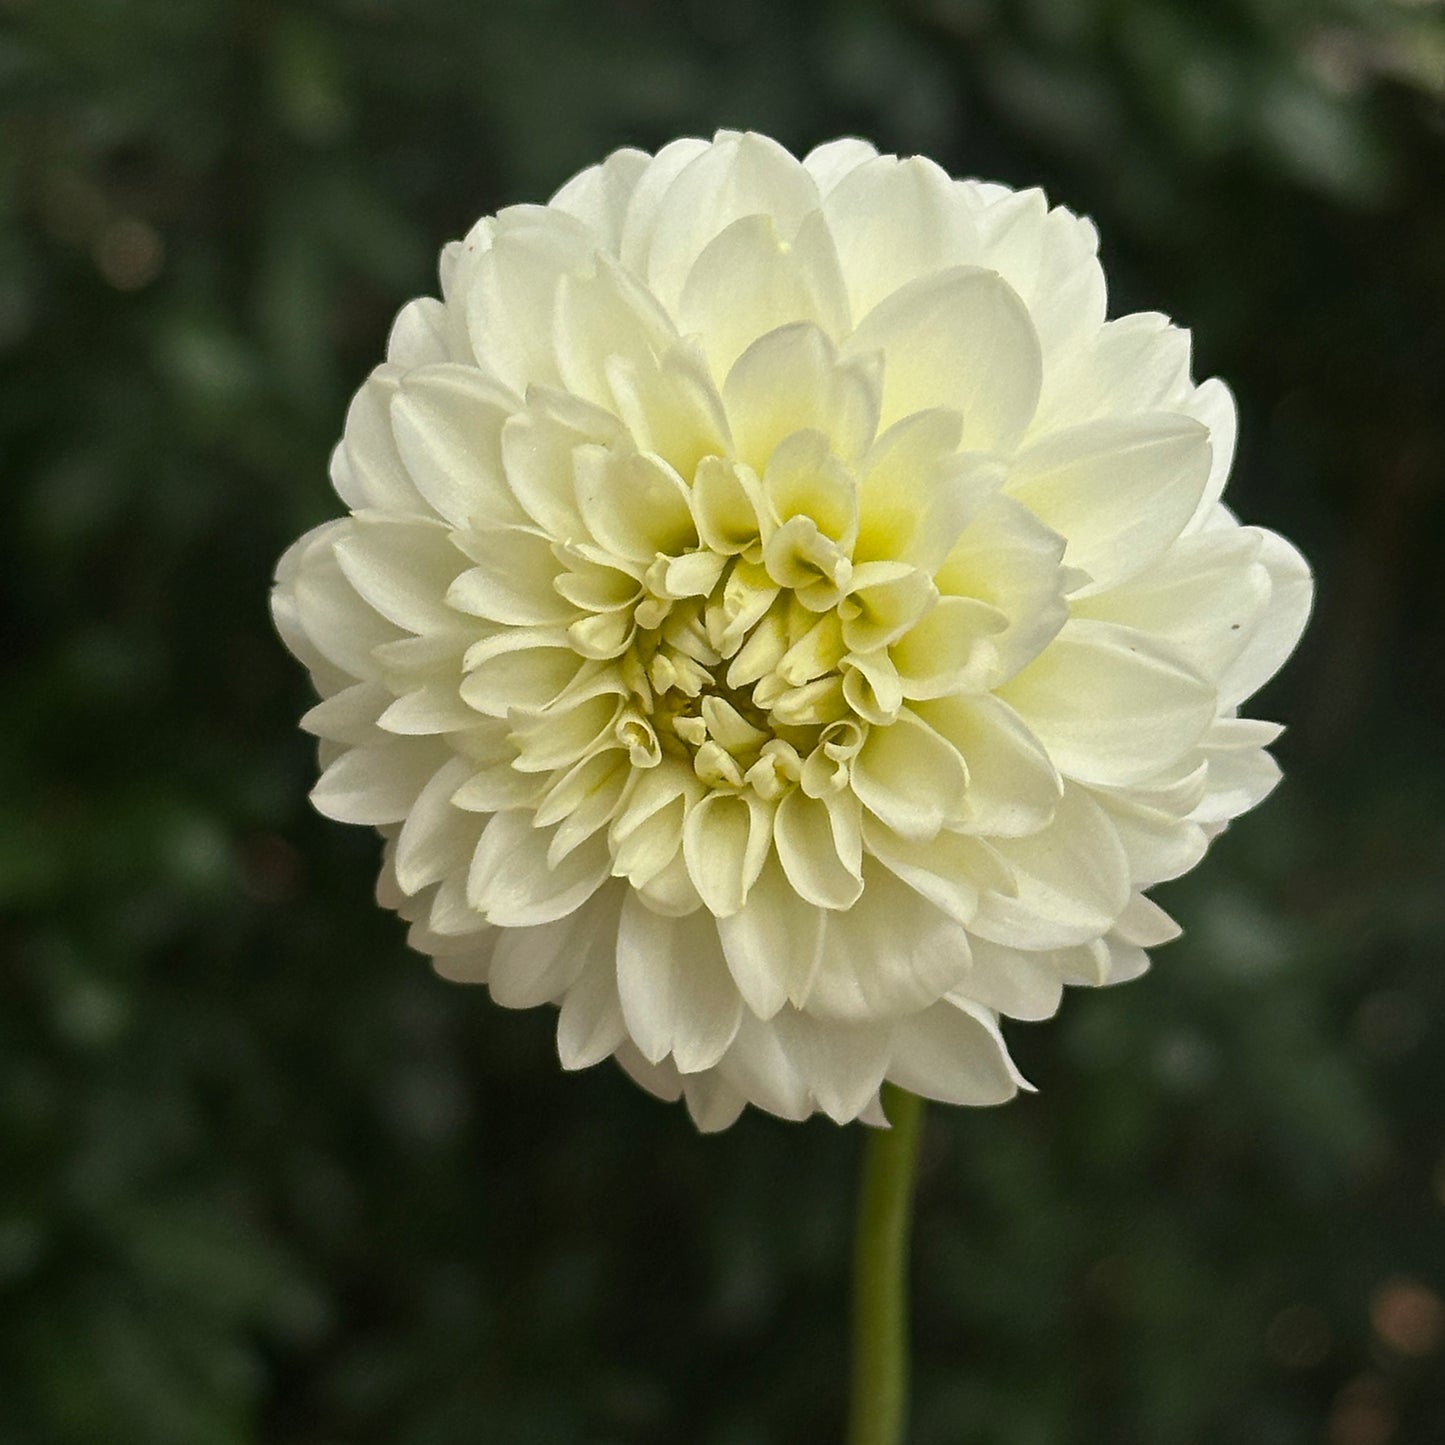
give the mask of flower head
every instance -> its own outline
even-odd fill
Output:
[[[1045,200],[839,140],[799,161],[766,137],[725,133],[646,154],[624,149],[567,184],[546,206],[518,206],[486,219],[442,254],[442,298],[413,301],[397,317],[387,356],[354,399],[331,474],[350,515],[307,534],[281,559],[273,605],[279,628],[322,694],[303,724],[320,738],[325,770],[312,798],[328,817],[377,826],[387,841],[379,896],[411,922],[411,940],[447,977],[483,981],[506,1006],[558,1005],[561,1062],[574,1069],[613,1055],[648,1090],[686,1102],[702,1128],[725,1127],[748,1102],[785,1117],[876,1118],[882,1080],[953,1103],[999,1103],[1020,1086],[997,1020],[1051,1016],[1064,986],[1132,979],[1177,928],[1143,891],[1194,866],[1214,833],[1269,792],[1279,772],[1264,750],[1279,730],[1236,713],[1293,649],[1310,607],[1310,573],[1289,543],[1238,522],[1219,500],[1233,452],[1235,409],[1222,382],[1192,383],[1188,335],[1154,312],[1108,320],[1093,226]]]

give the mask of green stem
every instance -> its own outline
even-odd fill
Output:
[[[884,1086],[881,1100],[892,1127],[867,1131],[853,1259],[853,1354],[848,1445],[903,1445],[907,1414],[909,1362],[908,1295],[908,1251],[917,1146],[924,1101],[908,1092],[890,1084]]]

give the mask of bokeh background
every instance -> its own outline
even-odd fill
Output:
[[[433,977],[371,900],[377,841],[311,815],[303,677],[271,635],[264,596],[282,545],[333,510],[326,454],[402,299],[433,289],[438,246],[499,205],[540,198],[611,147],[746,124],[800,149],[844,132],[1016,185],[1035,184],[1100,223],[1116,311],[1157,307],[1195,329],[1198,372],[1228,377],[1243,411],[1235,507],[1297,539],[1318,566],[1320,609],[1300,656],[1257,708],[1288,723],[1285,788],[1221,840],[1204,870],[1160,894],[1188,929],[1143,983],[1069,998],[1058,1021],[1010,1033],[1039,1094],[996,1112],[933,1111],[918,1202],[916,1445],[1436,1445],[1445,1438],[1445,527],[1445,9],[1430,0],[800,0],[0,0],[0,591],[11,621],[0,701],[0,1431],[4,1445],[823,1445],[840,1437],[855,1131],[750,1117],[711,1140],[607,1066],[573,1077],[557,1069],[548,1011],[515,1015]]]

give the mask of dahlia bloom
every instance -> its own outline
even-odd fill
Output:
[[[504,209],[442,252],[441,298],[411,301],[350,409],[331,477],[350,514],[306,534],[279,563],[273,614],[323,700],[305,716],[325,767],[312,799],[327,817],[377,827],[386,840],[379,899],[411,923],[410,940],[448,979],[484,981],[503,1006],[557,1005],[561,1063],[579,1069],[611,1055],[647,1090],[685,1101],[701,1129],[725,1128],[748,1102],[782,1117],[877,1121],[883,1079],[942,1102],[997,1104],[1021,1087],[998,1018],[1044,1019],[1064,988],[1134,979],[1177,928],[1144,891],[1191,868],[1226,822],[1263,799],[1279,776],[1265,749],[1280,729],[1237,712],[1294,648],[1311,603],[1310,572],[1287,541],[1239,522],[1219,501],[1234,449],[1235,407],[1221,381],[1192,382],[1189,335],[1155,312],[1108,320],[1094,227],[1033,191],[951,179],[935,165],[842,139],[798,160],[764,136],[726,133],[645,153],[623,149],[571,181],[546,205]]]

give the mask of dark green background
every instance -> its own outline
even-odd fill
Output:
[[[376,840],[310,814],[311,746],[295,729],[306,689],[265,616],[269,570],[286,541],[335,510],[324,469],[349,394],[379,355],[396,305],[432,287],[438,246],[502,203],[539,199],[613,146],[750,124],[799,149],[847,131],[1050,195],[1099,220],[1116,309],[1161,308],[1196,330],[1199,371],[1232,381],[1244,419],[1233,505],[1294,537],[1318,566],[1321,604],[1301,655],[1257,707],[1288,722],[1285,787],[1163,898],[1187,926],[1147,980],[1108,994],[1071,993],[1058,1021],[1009,1031],[1040,1094],[994,1112],[932,1111],[918,1209],[916,1445],[1435,1445],[1445,1438],[1445,885],[1441,479],[1445,461],[1445,14],[1438,5],[1335,0],[909,0],[905,3],[562,0],[0,0],[0,591],[13,622],[0,694],[0,1440],[6,1445],[826,1444],[840,1435],[850,1197],[860,1132],[751,1116],[710,1140],[606,1066],[573,1078],[557,1069],[548,1011],[512,1015],[433,977],[371,900]]]

